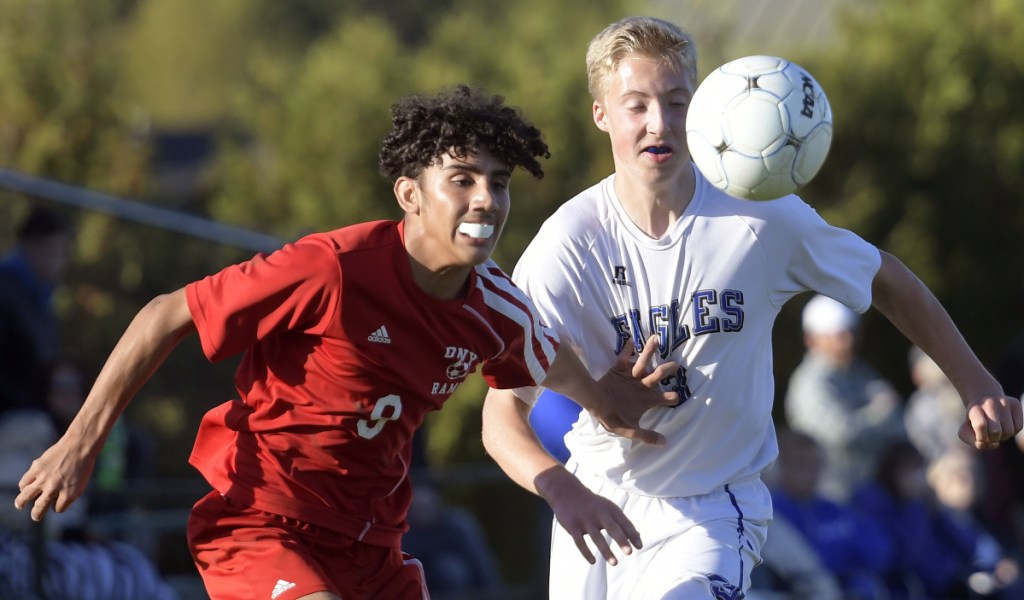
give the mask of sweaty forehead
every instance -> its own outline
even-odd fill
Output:
[[[641,57],[636,57],[622,61],[608,78],[606,92],[609,96],[621,96],[629,94],[653,94],[692,93],[695,88],[693,80],[688,70],[675,67],[662,61]]]
[[[510,173],[511,169],[507,163],[499,159],[486,149],[477,149],[460,157],[454,148],[450,151],[440,156],[436,164],[442,169],[455,169],[483,173]]]

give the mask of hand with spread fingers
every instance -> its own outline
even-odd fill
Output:
[[[84,493],[95,464],[96,453],[84,452],[80,445],[66,435],[34,461],[19,482],[19,493],[15,500],[15,508],[22,509],[31,503],[32,507],[30,512],[32,520],[40,522],[51,507],[58,513],[65,510]]]
[[[678,364],[673,360],[653,366],[653,360],[659,348],[658,337],[653,335],[647,339],[638,357],[633,344],[628,339],[617,356],[616,364],[598,382],[602,392],[599,405],[587,409],[608,431],[627,438],[658,446],[665,445],[664,435],[640,427],[640,419],[650,408],[678,406],[680,400],[679,394],[675,390],[663,391],[662,382],[673,377],[678,370]]]
[[[596,558],[587,541],[587,537],[608,564],[614,566],[619,563],[610,543],[614,542],[625,556],[632,554],[633,548],[642,549],[642,540],[636,528],[619,507],[610,500],[589,490],[576,477],[560,466],[556,466],[541,473],[533,480],[539,494],[547,500],[558,522],[572,538],[583,557],[591,564],[595,564]]]

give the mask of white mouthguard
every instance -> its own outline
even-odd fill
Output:
[[[483,239],[491,237],[494,231],[494,225],[492,224],[462,222],[459,226],[457,231],[470,237]]]

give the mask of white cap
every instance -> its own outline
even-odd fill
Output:
[[[834,334],[855,329],[859,321],[859,315],[843,304],[826,296],[817,295],[808,302],[803,311],[802,320],[802,326],[805,333],[814,334]]]

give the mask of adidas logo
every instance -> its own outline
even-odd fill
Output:
[[[386,327],[382,325],[382,326],[372,333],[367,337],[368,341],[378,343],[389,344],[391,343],[391,339],[387,331]]]
[[[286,591],[295,587],[297,583],[290,582],[283,580],[279,579],[275,585],[271,595],[271,600],[276,599],[278,596]]]

